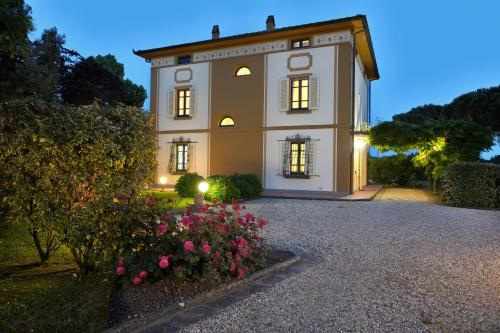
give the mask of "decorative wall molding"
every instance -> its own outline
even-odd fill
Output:
[[[290,55],[287,60],[287,66],[288,70],[292,71],[296,71],[307,70],[312,67],[313,61],[313,57],[311,53],[307,52],[303,53],[299,53]]]
[[[186,83],[191,81],[192,80],[193,72],[191,68],[178,68],[180,69],[176,69],[174,75],[174,79],[176,83]]]
[[[171,66],[175,64],[175,57],[171,56],[169,57],[164,57],[151,59],[151,66],[152,68],[166,66]]]
[[[268,52],[283,51],[288,49],[288,40],[279,40],[277,41],[269,42],[250,45],[246,45],[238,47],[227,48],[214,50],[203,52],[198,52],[193,54],[193,61],[195,62],[208,61],[217,59],[221,59],[231,57],[244,56],[249,55],[266,53]]]
[[[339,32],[336,32],[318,35],[313,36],[313,46],[321,46],[346,42],[348,42],[352,43],[352,36],[350,32],[348,31],[343,31]]]

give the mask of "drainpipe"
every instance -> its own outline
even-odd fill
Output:
[[[353,182],[354,162],[354,133],[355,129],[354,125],[355,115],[355,77],[356,55],[356,35],[360,33],[366,31],[363,29],[356,32],[352,32],[353,37],[352,50],[352,71],[351,76],[352,74],[351,97],[351,137],[352,135],[351,142],[351,159],[350,182],[349,180],[350,186],[350,193],[354,193],[353,188],[354,180]]]

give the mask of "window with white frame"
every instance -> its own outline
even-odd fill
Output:
[[[188,172],[191,168],[191,163],[193,155],[193,147],[194,143],[190,139],[186,139],[182,137],[169,141],[170,147],[170,154],[168,168],[168,174],[182,174]]]

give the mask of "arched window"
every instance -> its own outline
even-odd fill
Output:
[[[221,127],[231,127],[235,125],[235,124],[233,120],[231,117],[224,117],[220,120],[219,125]]]
[[[244,76],[251,75],[251,72],[249,67],[245,66],[242,66],[238,68],[235,75],[238,76]]]

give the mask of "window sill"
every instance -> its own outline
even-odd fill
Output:
[[[312,110],[310,109],[298,109],[294,110],[291,110],[287,111],[287,114],[307,114],[312,113]]]
[[[173,175],[183,175],[187,173],[189,171],[176,171],[171,174]]]
[[[309,179],[310,177],[309,175],[299,174],[293,175],[295,174],[291,174],[287,175],[282,175],[285,177],[283,178],[287,178],[304,179]]]
[[[177,120],[188,120],[193,118],[190,116],[176,116],[172,119]]]

